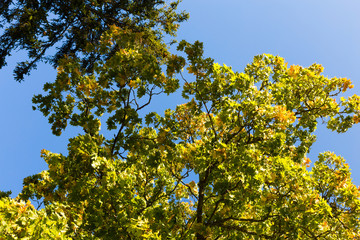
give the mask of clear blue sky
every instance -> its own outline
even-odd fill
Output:
[[[184,0],[180,7],[190,12],[190,20],[182,25],[178,35],[178,39],[185,39],[191,42],[199,40],[204,42],[206,56],[214,58],[216,62],[223,63],[231,66],[238,71],[242,71],[245,65],[251,61],[254,55],[268,53],[284,57],[289,64],[298,64],[306,67],[315,62],[323,64],[326,76],[346,77],[353,80],[355,87],[350,94],[360,94],[360,1],[356,0],[242,0],[226,0],[222,1],[208,0]],[[57,73],[49,66],[43,64],[20,84],[14,81],[12,75],[12,70],[15,64],[23,56],[20,52],[14,54],[8,62],[8,66],[0,71],[1,135],[0,146],[0,190],[13,190],[13,197],[21,191],[23,178],[46,169],[46,165],[40,157],[40,150],[45,148],[53,152],[66,153],[67,138],[76,135],[74,129],[69,129],[60,137],[52,136],[47,120],[40,112],[32,111],[31,99],[33,95],[41,92],[42,86],[46,81],[52,81]],[[360,126],[356,126],[343,135],[331,132],[322,127],[317,130],[318,140],[311,150],[310,157],[314,162],[318,153],[329,150],[345,157],[352,170],[354,182],[360,186],[360,165],[359,152]],[[164,101],[164,97],[155,99],[154,104],[157,109],[171,108],[184,101],[176,95],[169,100]]]

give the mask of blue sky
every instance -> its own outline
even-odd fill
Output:
[[[227,0],[221,1],[209,0],[184,0],[180,7],[190,13],[189,22],[183,23],[178,34],[178,39],[185,39],[190,42],[197,40],[204,41],[205,55],[214,58],[216,62],[232,66],[236,71],[242,71],[246,64],[252,61],[253,56],[264,53],[268,53],[284,57],[289,64],[308,66],[315,62],[322,64],[325,68],[324,75],[331,77],[336,76],[351,78],[356,86],[349,94],[360,94],[360,17],[358,13],[360,9],[360,2],[356,0],[250,0]],[[47,121],[40,112],[32,111],[31,97],[41,92],[42,86],[45,82],[54,80],[57,72],[48,65],[43,64],[20,84],[14,81],[12,75],[12,70],[16,63],[23,55],[19,51],[9,59],[8,66],[0,71],[0,107],[2,115],[0,122],[2,137],[0,141],[0,191],[12,190],[14,196],[21,191],[23,178],[48,168],[40,157],[40,149],[46,149],[54,152],[65,153],[68,138],[77,134],[73,129],[69,129],[60,137],[53,136]],[[360,171],[359,150],[360,126],[355,126],[344,134],[333,133],[321,126],[317,129],[318,140],[311,150],[310,157],[314,162],[318,153],[329,150],[344,157],[350,165],[355,183],[360,186]],[[153,102],[157,109],[173,108],[184,101],[176,95],[168,99],[160,97]]]

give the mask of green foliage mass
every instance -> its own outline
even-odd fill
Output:
[[[58,72],[56,79],[44,85],[45,94],[33,97],[34,108],[41,111],[49,120],[54,134],[59,135],[69,124],[81,128],[84,133],[69,139],[67,155],[41,150],[49,169],[24,179],[24,189],[14,200],[8,197],[9,193],[0,193],[0,239],[355,239],[359,239],[360,191],[352,182],[349,168],[344,159],[330,152],[321,153],[311,169],[307,154],[316,139],[314,132],[320,119],[333,131],[344,132],[360,120],[360,97],[356,95],[346,98],[340,96],[352,86],[350,79],[343,78],[328,78],[322,75],[323,67],[317,63],[308,67],[288,66],[283,58],[266,54],[256,56],[242,73],[234,72],[230,66],[215,64],[213,59],[203,57],[203,43],[181,41],[178,45],[178,54],[171,53],[163,38],[166,34],[174,35],[179,22],[186,18],[186,14],[175,12],[178,2],[167,5],[162,1],[64,1],[37,1],[1,2],[3,23],[14,24],[0,37],[1,52],[3,66],[10,49],[25,48],[33,61],[15,69],[19,81],[36,62],[45,58],[45,49],[59,42],[64,45],[50,58]],[[163,113],[148,112],[143,118],[139,111],[147,108],[154,96],[181,91],[187,102]],[[112,137],[106,137],[99,133],[101,125],[116,134]],[[30,201],[41,201],[44,207],[37,211]],[[26,30],[27,34],[19,36],[18,32]]]

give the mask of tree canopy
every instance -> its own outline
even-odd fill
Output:
[[[162,1],[65,1],[4,1],[0,6],[4,26],[9,25],[0,39],[2,64],[6,63],[6,57],[16,48],[28,50],[31,61],[20,65],[14,70],[18,81],[39,61],[48,60],[58,69],[56,80],[44,84],[44,94],[33,96],[34,109],[42,112],[47,117],[55,135],[61,135],[68,125],[79,127],[84,132],[68,140],[68,155],[42,150],[41,154],[49,169],[24,179],[23,191],[14,199],[9,198],[7,193],[2,193],[0,201],[0,238],[13,239],[240,239],[359,239],[360,191],[352,182],[349,167],[343,158],[330,152],[321,153],[312,166],[307,154],[316,139],[315,130],[319,122],[325,123],[330,130],[343,133],[360,121],[360,97],[356,95],[344,98],[344,93],[354,86],[348,78],[329,78],[322,75],[323,67],[317,63],[307,67],[287,64],[283,58],[267,54],[257,56],[241,73],[203,56],[203,45],[199,42],[190,43],[183,40],[177,44],[178,53],[171,53],[163,38],[167,33],[174,36],[178,23],[186,19],[186,13],[176,13],[177,2],[167,5]],[[162,113],[151,112],[151,100],[156,95],[173,93],[180,90],[186,102]],[[44,52],[57,44],[62,44],[56,53],[49,56]],[[109,134],[102,135],[99,131],[102,126],[108,128]],[[150,109],[145,115],[138,112],[144,109]],[[41,207],[36,210],[35,201]],[[18,34],[26,29],[26,34]]]
[[[0,68],[6,65],[6,58],[15,50],[25,50],[28,54],[28,60],[20,62],[14,71],[15,79],[19,82],[36,67],[39,61],[47,61],[57,68],[60,59],[67,55],[81,56],[81,65],[91,73],[94,62],[102,58],[108,58],[118,51],[120,47],[115,44],[106,54],[93,51],[84,51],[96,45],[104,34],[112,25],[139,33],[151,31],[159,40],[165,34],[173,35],[178,27],[178,23],[187,19],[187,14],[175,12],[179,1],[174,1],[169,5],[165,5],[165,0],[89,0],[85,1],[73,0],[3,0],[0,4],[0,27],[6,28],[0,37]],[[52,52],[56,46],[56,53]]]

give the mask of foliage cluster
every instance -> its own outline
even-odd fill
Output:
[[[170,53],[163,37],[167,34],[174,35],[179,22],[186,20],[186,14],[175,12],[178,1],[167,5],[162,1],[118,1],[114,0],[64,1],[17,1],[7,0],[0,4],[2,23],[10,25],[0,38],[2,67],[10,51],[18,47],[29,51],[30,62],[21,63],[15,71],[18,81],[39,61],[46,58],[57,67],[58,74],[55,81],[44,84],[44,94],[33,97],[34,108],[41,111],[49,119],[54,135],[60,135],[69,124],[81,128],[84,132],[69,140],[67,156],[42,149],[41,155],[48,165],[47,170],[24,179],[24,189],[14,200],[2,193],[0,201],[0,238],[9,239],[280,239],[359,239],[360,191],[351,181],[349,168],[344,159],[330,152],[321,153],[311,169],[307,154],[316,139],[314,132],[320,119],[333,131],[344,132],[360,120],[360,97],[356,95],[346,98],[341,95],[353,86],[350,80],[345,78],[328,78],[322,75],[323,67],[317,63],[307,67],[288,65],[283,58],[266,54],[255,57],[242,73],[234,72],[230,66],[215,64],[213,59],[204,57],[202,43],[181,41],[177,48],[179,54]],[[180,91],[187,102],[162,114],[150,112],[143,116],[138,112],[147,108],[154,96]],[[54,56],[45,56],[45,51],[59,42],[63,44]],[[112,137],[106,137],[100,133],[101,126],[116,134]],[[45,206],[37,211],[29,200],[41,202]],[[185,68],[189,74],[182,75]]]

